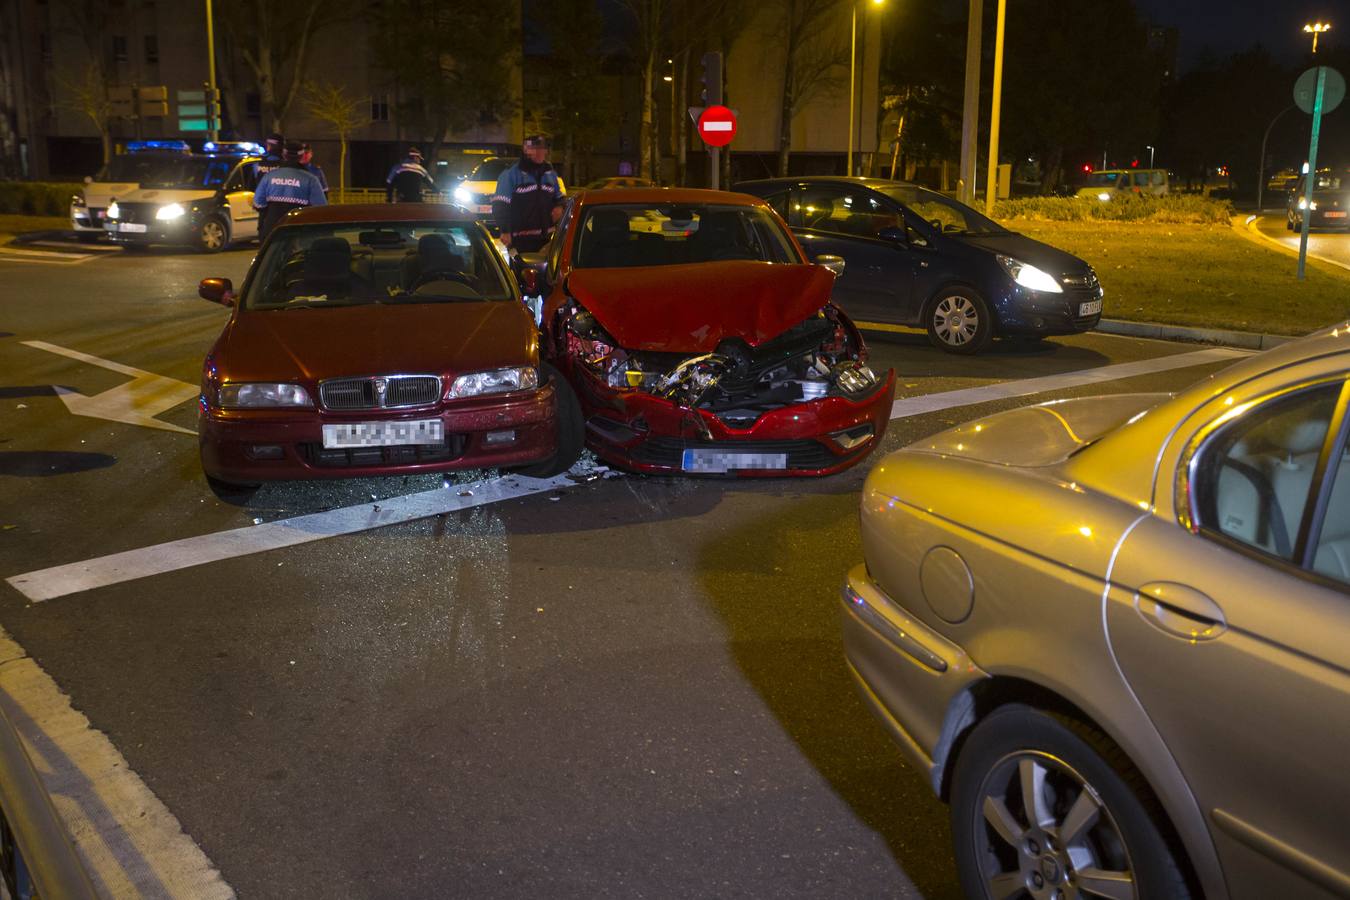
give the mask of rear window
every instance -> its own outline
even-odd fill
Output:
[[[270,239],[241,299],[244,307],[258,310],[360,305],[376,303],[421,303],[463,301],[503,301],[516,299],[503,269],[500,252],[478,225],[470,223],[400,223],[374,222],[281,227]]]
[[[802,262],[780,225],[765,211],[756,207],[733,205],[682,205],[606,204],[588,208],[578,234],[574,265],[578,268],[601,268],[674,265],[732,260],[752,260],[783,263]]]

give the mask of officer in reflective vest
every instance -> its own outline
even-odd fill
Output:
[[[525,253],[538,252],[547,242],[551,231],[560,217],[565,189],[556,171],[547,160],[550,144],[545,136],[537,134],[525,138],[521,159],[501,174],[492,200],[493,216],[501,231],[501,242],[509,248]]]
[[[301,145],[296,142],[286,142],[282,165],[263,176],[254,191],[253,204],[260,212],[259,239],[264,240],[276,223],[292,210],[314,205],[326,205],[326,198],[321,184],[317,178],[305,169],[299,160]]]

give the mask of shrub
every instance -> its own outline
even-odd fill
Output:
[[[1146,222],[1176,224],[1210,224],[1227,223],[1234,212],[1230,202],[1196,195],[1170,194],[1158,197],[1144,196],[1128,196],[1102,201],[1091,198],[1035,197],[999,201],[995,208],[995,218],[1003,220],[1084,221],[1093,220]]]
[[[68,214],[71,197],[81,192],[84,185],[77,183],[12,182],[0,182],[0,214],[15,214],[37,216],[64,216]]]

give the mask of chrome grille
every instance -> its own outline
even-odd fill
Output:
[[[1090,268],[1085,274],[1066,275],[1061,281],[1065,286],[1082,288],[1095,289],[1099,284],[1095,271]]]
[[[390,375],[326,380],[319,384],[320,403],[329,410],[390,409],[428,405],[436,402],[440,396],[441,378],[434,375]]]

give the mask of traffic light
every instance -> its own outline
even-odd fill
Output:
[[[703,69],[700,79],[704,86],[701,92],[701,100],[704,106],[722,105],[723,101],[723,83],[722,72],[723,58],[721,52],[713,51],[704,54],[701,60]]]

